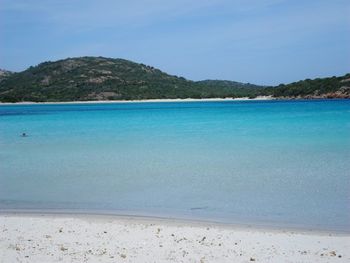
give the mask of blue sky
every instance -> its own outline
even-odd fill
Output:
[[[211,79],[224,79],[270,85],[295,81],[300,79],[339,75],[350,72],[350,0],[289,0],[171,0],[122,0],[0,0],[0,68],[16,71],[20,71],[44,61],[87,55],[123,58],[154,66],[168,73],[185,77],[192,80]]]

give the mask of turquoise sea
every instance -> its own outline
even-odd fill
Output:
[[[312,101],[240,101],[89,104],[37,105],[0,105],[0,211],[23,209],[27,210],[66,211],[155,216],[209,220],[223,222],[350,231],[350,100],[316,100]],[[28,137],[20,137],[25,132]]]

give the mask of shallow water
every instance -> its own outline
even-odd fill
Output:
[[[112,213],[207,219],[224,222],[258,224],[269,224],[350,231],[350,100],[319,100],[315,101],[261,101],[185,102],[110,104],[20,105],[0,106],[0,209],[45,209],[87,211],[107,211]],[[28,136],[20,137],[24,131]]]

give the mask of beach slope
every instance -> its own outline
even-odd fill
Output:
[[[350,262],[350,235],[346,234],[309,231],[280,230],[232,226],[199,222],[167,220],[151,218],[83,215],[1,214],[0,219],[0,261],[4,263],[11,262],[202,262],[346,262]]]

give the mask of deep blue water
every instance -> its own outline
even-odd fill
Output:
[[[311,101],[186,102],[110,104],[32,105],[0,106],[0,210],[13,209],[45,209],[105,212],[127,214],[206,219],[224,222],[258,224],[267,224],[350,231],[350,100],[319,100]],[[29,137],[20,137],[24,131]]]

